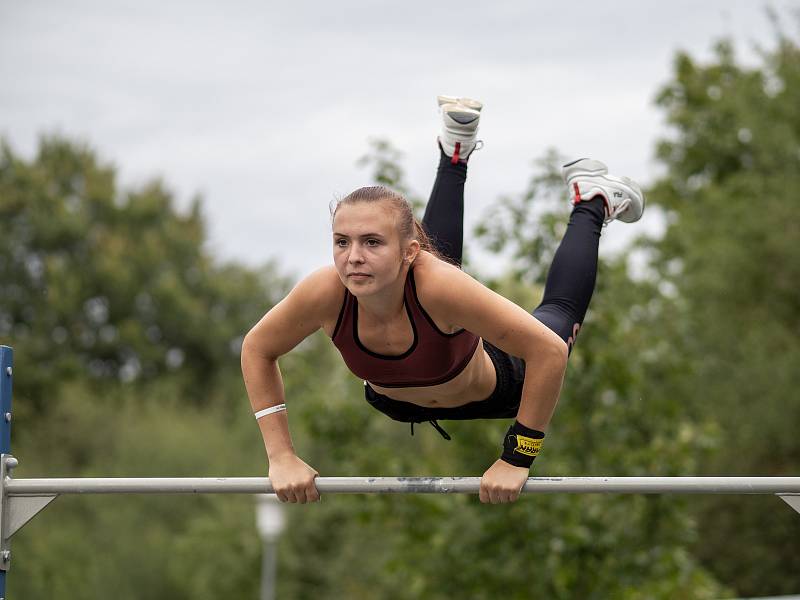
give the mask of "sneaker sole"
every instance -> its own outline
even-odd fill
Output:
[[[603,163],[596,160],[584,158],[581,158],[566,164],[562,168],[562,173],[564,173],[564,178],[566,182],[578,176],[583,175],[595,176],[600,175],[605,175],[609,172],[607,166]],[[579,169],[574,170],[566,174],[570,167],[580,162],[585,162],[586,164]]]
[[[453,96],[439,95],[441,96],[437,96],[437,102],[440,107],[446,104],[460,104],[467,108],[479,111],[483,108],[483,104],[479,101],[473,99]]]

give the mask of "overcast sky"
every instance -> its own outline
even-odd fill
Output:
[[[485,102],[480,134],[486,145],[470,162],[466,216],[468,230],[499,195],[522,191],[531,172],[531,160],[553,145],[569,157],[589,156],[606,161],[613,173],[628,175],[647,185],[659,171],[653,157],[655,140],[667,130],[653,100],[658,88],[669,80],[675,50],[683,48],[699,59],[709,59],[713,42],[723,36],[734,38],[744,61],[754,61],[753,42],[770,45],[774,35],[763,2],[740,0],[513,2],[461,2],[453,4],[407,0],[403,2],[191,2],[37,1],[0,3],[0,132],[18,152],[31,157],[41,133],[58,132],[87,141],[119,167],[122,183],[132,186],[156,175],[165,178],[184,208],[194,194],[202,194],[214,253],[255,266],[274,256],[286,270],[299,275],[330,261],[329,200],[370,182],[369,173],[355,164],[373,136],[389,138],[403,153],[410,186],[427,197],[437,162],[436,137],[440,123],[434,98],[438,93],[472,96]],[[797,10],[799,1],[776,0],[768,4],[784,15]],[[467,239],[480,271],[494,263]],[[623,237],[637,226],[614,224],[603,237]],[[787,18],[787,27],[795,31],[797,22]]]

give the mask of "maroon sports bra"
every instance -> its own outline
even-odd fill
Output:
[[[332,339],[349,369],[358,377],[381,387],[412,387],[437,385],[453,379],[465,368],[474,354],[480,338],[465,329],[448,335],[441,331],[421,305],[417,296],[413,269],[409,269],[404,290],[404,303],[415,338],[409,349],[400,355],[384,355],[373,352],[363,346],[358,336],[358,301],[346,288],[342,305]]]

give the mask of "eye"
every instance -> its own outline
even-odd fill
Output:
[[[370,246],[375,246],[380,244],[381,243],[380,240],[374,239],[368,239],[367,241],[367,245]]]
[[[345,247],[348,241],[343,238],[339,238],[339,239],[334,240],[334,245],[340,247]]]

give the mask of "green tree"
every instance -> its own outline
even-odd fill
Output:
[[[653,245],[654,266],[661,281],[674,289],[681,302],[680,326],[664,339],[686,360],[687,370],[675,389],[689,411],[716,424],[720,432],[715,454],[702,464],[702,470],[709,474],[788,475],[800,471],[799,404],[800,324],[800,218],[797,211],[800,180],[800,47],[779,29],[773,49],[761,50],[762,63],[752,68],[739,65],[731,42],[718,43],[713,61],[702,65],[683,52],[676,57],[674,78],[661,91],[657,99],[673,129],[670,137],[659,143],[658,156],[668,171],[649,197],[666,212],[668,227],[664,239]],[[775,499],[763,497],[748,500],[719,498],[698,503],[700,540],[694,549],[711,571],[743,595],[795,593],[800,585],[800,524],[795,513],[775,507]]]
[[[54,396],[62,382],[87,376],[100,387],[109,382],[151,381],[164,376],[180,378],[186,395],[202,402],[204,389],[224,372],[238,370],[238,345],[243,332],[263,310],[286,291],[288,282],[278,277],[275,265],[267,265],[260,273],[232,264],[216,264],[204,246],[206,233],[197,197],[184,215],[176,210],[173,195],[162,181],[150,181],[133,190],[119,189],[114,167],[100,162],[89,147],[56,136],[43,138],[36,156],[30,163],[17,156],[6,142],[0,145],[0,221],[4,226],[0,242],[0,338],[16,347],[18,362],[38,367],[16,386],[23,410],[41,410],[43,399]],[[264,280],[271,280],[271,291],[267,293]]]
[[[257,270],[215,261],[206,248],[206,231],[198,199],[184,214],[176,210],[173,196],[164,182],[152,181],[131,190],[119,190],[114,168],[100,161],[88,146],[55,136],[42,139],[35,158],[24,161],[6,142],[0,145],[0,342],[15,348],[14,451],[21,461],[17,476],[145,476],[265,474],[264,452],[245,397],[239,370],[239,340],[248,329],[289,287],[273,263]],[[185,598],[254,596],[258,586],[258,545],[251,498],[117,498],[62,498],[14,538],[14,569],[9,579],[9,596],[26,598]],[[200,561],[210,566],[206,579],[197,576]]]

